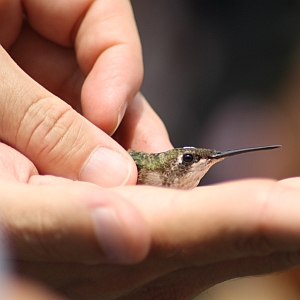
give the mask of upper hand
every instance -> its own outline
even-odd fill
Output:
[[[108,134],[114,132],[122,119],[127,107],[139,90],[143,75],[143,67],[141,46],[130,2],[126,0],[102,0],[98,1],[88,0],[77,0],[69,1],[54,0],[50,2],[43,0],[31,0],[27,1],[13,0],[1,5],[0,41],[2,45],[23,70],[52,93],[61,98],[78,110],[82,108],[84,116]]]
[[[1,1],[0,18],[0,41],[4,48],[0,48],[0,91],[0,140],[16,149],[30,159],[42,174],[49,174],[96,183],[108,187],[135,183],[137,177],[135,164],[126,151],[109,136],[120,126],[115,138],[124,146],[147,151],[160,151],[171,147],[167,133],[161,121],[138,92],[143,74],[141,47],[129,0],[98,1],[86,0],[63,1],[55,0],[50,2],[42,0],[20,1]],[[125,113],[123,124],[119,125]],[[152,143],[154,135],[157,143]]]

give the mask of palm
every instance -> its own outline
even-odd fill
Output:
[[[127,192],[141,210],[148,211],[149,221],[155,218],[151,211],[160,211],[160,221],[171,231],[167,233],[166,227],[153,226],[152,231],[153,237],[150,253],[145,260],[138,264],[130,265],[100,264],[87,264],[76,261],[64,262],[43,262],[23,261],[18,263],[20,270],[25,274],[41,279],[51,286],[74,299],[175,299],[189,299],[215,284],[234,277],[259,274],[273,271],[290,266],[284,258],[289,256],[283,252],[273,253],[270,249],[270,255],[259,242],[253,249],[250,241],[238,249],[234,248],[222,231],[210,241],[208,235],[210,224],[205,225],[207,220],[204,216],[203,221],[188,222],[182,215],[182,224],[173,223],[170,217],[170,205],[175,204],[174,213],[178,212],[176,208],[176,203],[165,198],[164,204],[150,203],[150,198],[155,195],[150,195],[148,200],[144,201],[145,195],[150,193],[146,188],[141,188],[128,187]],[[200,223],[203,228],[196,232],[192,228],[201,228]],[[202,214],[197,209],[200,220]],[[158,224],[158,219],[151,223]],[[276,266],[273,261],[281,263]],[[126,193],[123,188],[119,192]],[[193,235],[187,233],[193,231]],[[180,219],[176,218],[177,223]]]
[[[149,187],[130,186],[118,188],[104,192],[130,200],[143,215],[150,227],[151,239],[150,253],[140,262],[128,265],[108,264],[99,257],[99,249],[91,239],[90,235],[76,218],[76,203],[71,204],[65,216],[67,226],[63,228],[58,224],[58,232],[64,236],[63,240],[53,241],[52,237],[56,232],[50,221],[41,222],[42,232],[38,232],[35,239],[22,244],[23,235],[13,236],[12,243],[15,247],[16,264],[21,273],[42,280],[49,285],[75,299],[188,299],[212,285],[232,277],[264,273],[289,267],[298,262],[299,243],[298,232],[300,225],[298,215],[290,213],[295,210],[295,203],[285,204],[290,209],[286,224],[279,225],[282,231],[278,231],[278,225],[282,220],[281,202],[270,204],[267,211],[264,203],[259,196],[256,200],[257,191],[269,190],[275,183],[268,181],[243,181],[222,186],[200,188],[187,192]],[[65,183],[69,191],[71,185],[74,192],[82,185],[63,178],[38,175],[33,165],[24,156],[1,143],[1,169],[0,178],[4,188],[8,185],[7,180],[32,184],[42,184],[42,188],[48,188],[47,193],[54,193],[49,207],[41,211],[37,208],[45,200],[41,198],[39,204],[35,201],[26,203],[26,208],[34,207],[31,214],[42,220],[51,220],[52,209],[58,209],[62,202],[54,196],[58,186],[63,195]],[[72,231],[66,229],[70,226],[68,222],[72,222]],[[237,197],[232,196],[232,185],[236,186],[233,193]],[[239,200],[244,194],[244,202]],[[263,210],[264,218],[260,217]],[[45,213],[44,218],[39,212]],[[227,197],[228,202],[222,201]]]
[[[146,299],[152,295],[157,293],[157,285],[163,284],[162,296],[165,294],[173,295],[175,287],[180,294],[189,297],[198,291],[204,288],[200,279],[199,284],[195,284],[194,280],[198,280],[198,268],[187,269],[177,261],[179,257],[166,258],[165,253],[156,255],[155,251],[143,262],[137,265],[123,266],[119,265],[99,264],[86,264],[78,261],[78,257],[72,258],[73,249],[68,249],[69,252],[67,260],[65,257],[66,253],[60,253],[60,249],[55,249],[56,253],[44,246],[40,249],[33,249],[24,255],[24,249],[20,249],[22,252],[21,257],[17,257],[17,268],[21,273],[45,282],[56,289],[76,299],[118,299]],[[23,155],[3,144],[0,144],[1,156],[0,164],[2,172],[0,174],[0,181],[5,181],[9,179],[15,181],[30,184],[62,184],[67,182],[67,179],[50,176],[44,176],[38,175],[37,171],[33,164]],[[190,276],[190,272],[196,272],[188,285],[184,284],[179,288],[185,276]],[[139,198],[139,192],[135,196]],[[158,294],[156,299],[160,299]],[[22,256],[25,255],[27,259]]]

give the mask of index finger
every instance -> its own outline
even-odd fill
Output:
[[[24,4],[30,25],[43,36],[55,42],[65,46],[74,46],[79,64],[82,70],[87,76],[82,91],[82,104],[83,114],[93,123],[109,134],[113,133],[122,119],[128,105],[139,90],[143,75],[143,67],[141,47],[138,33],[134,19],[130,1],[126,0],[105,0],[97,1],[85,0],[65,1],[56,0],[52,1],[26,0]]]
[[[123,117],[128,106],[140,88],[143,76],[143,67],[141,47],[139,38],[131,6],[128,0],[106,0],[102,1],[95,1],[87,13],[78,30],[75,41],[76,50],[79,63],[84,72],[89,72],[82,89],[82,104],[83,114],[93,123],[109,134],[115,132]]]

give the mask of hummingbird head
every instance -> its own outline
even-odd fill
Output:
[[[188,189],[196,187],[199,183],[202,178],[214,164],[226,158],[224,157],[217,157],[218,151],[209,149],[198,148],[192,147],[185,147],[171,150],[171,152],[175,150],[176,156],[166,153],[169,161],[170,168],[168,168],[164,174],[167,178],[166,181],[166,185],[177,188],[182,189]]]
[[[243,153],[277,148],[281,146],[274,145],[268,146],[250,148],[224,151],[220,151],[208,149],[191,147],[177,148],[169,150],[165,152],[157,153],[147,153],[130,150],[129,151],[137,166],[138,170],[138,184],[143,184],[176,188],[181,189],[190,189],[196,187],[202,178],[213,165],[218,162],[223,160],[227,157]]]

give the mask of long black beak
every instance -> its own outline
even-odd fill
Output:
[[[218,151],[214,154],[210,155],[209,158],[216,158],[214,159],[224,158],[244,153],[257,151],[264,150],[269,150],[281,147],[281,145],[272,145],[268,146],[265,146],[255,147],[240,149],[225,151]]]

